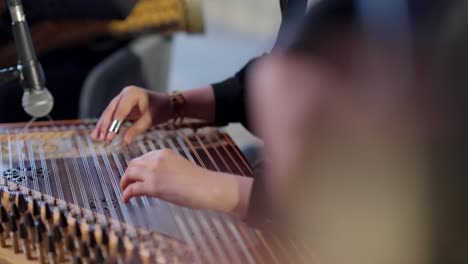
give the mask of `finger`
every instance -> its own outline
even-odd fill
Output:
[[[122,194],[122,198],[125,204],[126,203],[130,200],[130,199],[134,197],[138,197],[150,194],[148,188],[147,184],[146,184],[143,182],[134,182],[125,189]]]
[[[96,126],[96,139],[104,140],[105,139],[106,131],[102,129],[104,125],[106,120],[110,119],[121,97],[121,95],[119,95],[114,98],[106,108],[100,118]]]
[[[132,110],[127,117],[127,120],[131,121],[135,121],[135,120],[139,119],[139,118],[141,115],[140,111],[135,108],[133,109]]]
[[[117,120],[124,121],[137,104],[139,104],[138,96],[132,96],[130,93],[129,97],[128,97],[124,99],[123,95],[122,98],[118,103],[112,118],[109,119],[109,121],[108,125],[110,125],[110,121]],[[110,126],[107,126],[106,131],[107,131],[106,140],[113,140],[116,134],[115,132],[110,132],[108,131],[109,127]]]
[[[143,181],[143,176],[142,178],[143,173],[142,172],[142,168],[140,167],[133,166],[129,166],[125,172],[120,182],[121,189],[124,190],[125,190],[128,185],[134,182],[139,181]]]
[[[142,117],[135,122],[132,126],[128,128],[125,134],[124,139],[125,144],[130,144],[139,133],[141,133],[146,130],[151,126],[151,117],[149,113],[145,113]]]
[[[107,121],[110,120],[121,97],[121,95],[119,95],[114,98],[106,108],[100,118],[91,136],[94,140],[101,139],[99,140],[104,140],[106,135],[106,131],[104,128],[104,126],[111,121]]]

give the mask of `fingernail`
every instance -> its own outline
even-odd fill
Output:
[[[106,139],[106,140],[111,141],[113,139],[114,135],[113,133],[108,133]]]

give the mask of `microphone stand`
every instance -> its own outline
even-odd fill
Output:
[[[0,69],[0,87],[6,86],[15,82],[19,82],[24,89],[24,93],[22,101],[22,106],[27,113],[33,117],[38,118],[44,117],[48,115],[52,109],[53,105],[53,99],[50,93],[45,86],[46,81],[42,66],[37,59],[35,50],[33,46],[32,39],[23,9],[22,0],[6,0],[9,11],[11,15],[13,33],[18,55],[18,65],[8,68]]]
[[[14,82],[16,82],[20,80],[20,77],[21,73],[17,66],[16,66],[8,68],[0,69],[0,87],[3,87],[8,85]]]

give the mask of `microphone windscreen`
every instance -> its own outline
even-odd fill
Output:
[[[54,105],[54,101],[52,96],[48,89],[44,89],[40,90],[25,90],[22,99],[22,105],[26,113],[33,117],[37,118],[41,118],[47,116],[51,111]]]

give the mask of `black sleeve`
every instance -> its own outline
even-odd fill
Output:
[[[213,84],[216,105],[215,114],[215,125],[225,125],[231,122],[240,122],[247,128],[249,128],[249,123],[246,106],[247,96],[246,89],[249,71],[252,65],[258,58],[252,60],[233,77],[219,83]],[[283,22],[296,15],[303,15],[305,12],[307,1],[305,0],[280,0],[280,6],[283,19],[275,46],[277,49],[281,44],[281,35],[283,35],[287,25]],[[296,3],[297,1],[298,5],[295,4],[291,5],[291,3]],[[300,10],[298,13],[296,9]]]
[[[213,87],[215,98],[215,124],[221,126],[233,122],[241,122],[245,127],[249,128],[249,123],[246,106],[247,97],[246,88],[249,70],[251,66],[257,59],[253,59],[236,74],[232,77],[224,81],[212,85]]]
[[[138,0],[22,0],[26,15],[27,16],[36,19],[124,19],[129,15]]]

